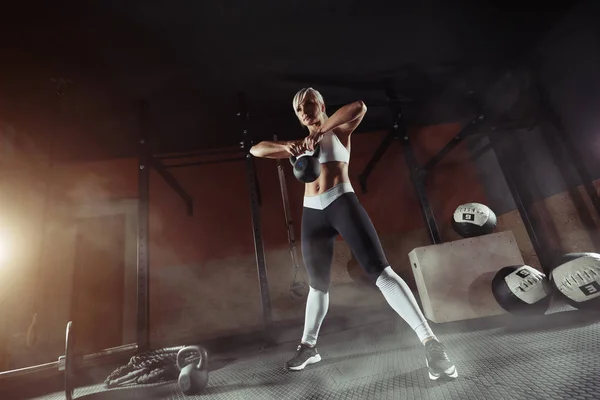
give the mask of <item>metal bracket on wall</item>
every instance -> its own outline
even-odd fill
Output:
[[[156,171],[175,192],[182,198],[185,203],[187,208],[187,212],[189,216],[193,216],[193,200],[192,196],[188,194],[182,186],[172,174],[168,171],[166,166],[158,159],[154,157],[150,156],[149,159],[149,163]]]
[[[156,154],[150,157],[150,164],[169,185],[182,199],[185,203],[188,215],[193,216],[194,209],[193,204],[193,198],[182,186],[177,180],[168,170],[175,168],[181,168],[241,161],[245,160],[245,157],[240,155],[244,148],[236,147],[234,148],[226,148],[207,150],[198,150],[181,153],[163,154]],[[226,158],[214,158],[206,160],[196,160],[199,158],[218,156],[226,154],[237,154],[237,156]],[[175,159],[192,159],[192,161],[165,164],[162,160],[173,160]]]
[[[449,142],[423,166],[420,166],[412,149],[411,141],[402,117],[402,104],[398,102],[389,102],[393,120],[393,127],[384,138],[367,164],[364,171],[359,176],[359,180],[363,194],[367,192],[367,180],[375,167],[394,140],[401,140],[404,157],[408,167],[411,180],[415,189],[431,242],[436,245],[443,242],[426,190],[426,178],[428,172],[465,138],[475,135],[479,130],[485,118],[483,114],[479,114],[472,120]],[[386,88],[386,95],[391,99],[397,98],[393,86],[389,82]]]
[[[477,135],[482,124],[485,119],[483,113],[474,118],[437,153],[426,164],[419,168],[420,174],[423,175],[432,168],[439,162],[453,149],[466,138]],[[404,135],[398,135],[398,128],[401,121],[401,117],[399,113],[393,123],[393,127],[384,138],[367,164],[367,165],[359,177],[362,193],[367,193],[367,180],[377,164],[388,149],[394,140],[400,140],[404,141]]]
[[[484,122],[485,118],[483,114],[479,114],[463,127],[460,132],[456,135],[435,155],[421,168],[424,172],[428,172],[430,170],[439,162],[453,149],[466,138],[477,135],[482,124]]]

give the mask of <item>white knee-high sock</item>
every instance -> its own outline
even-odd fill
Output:
[[[436,338],[429,325],[421,311],[415,298],[405,281],[388,265],[377,279],[376,284],[390,305],[409,325],[415,332],[421,341],[430,337]]]
[[[317,341],[318,336],[321,325],[327,313],[329,304],[329,293],[314,289],[310,286],[307,298],[305,316],[305,324],[302,339],[302,343],[308,344],[311,346],[315,346]]]

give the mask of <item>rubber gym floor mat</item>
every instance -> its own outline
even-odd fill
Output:
[[[382,399],[480,400],[579,399],[600,399],[600,379],[596,378],[600,365],[600,318],[596,315],[574,310],[569,307],[553,308],[546,316],[537,318],[505,319],[500,324],[480,321],[469,321],[433,326],[435,331],[459,369],[459,376],[457,380],[430,381],[425,367],[424,350],[414,334],[401,320],[388,321],[323,335],[318,342],[323,361],[298,372],[287,372],[283,368],[285,361],[294,354],[296,342],[252,353],[215,356],[212,362],[209,383],[203,394],[196,396],[185,396],[179,391],[176,383],[142,386],[106,391],[99,385],[75,389],[75,398],[88,399],[259,399]],[[40,398],[64,399],[64,393],[58,393]]]

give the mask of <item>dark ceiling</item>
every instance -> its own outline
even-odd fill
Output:
[[[481,91],[496,78],[505,61],[519,56],[555,24],[576,2],[540,3],[490,1],[483,4],[440,1],[413,2],[365,0],[303,2],[294,0],[276,1],[125,1],[106,0],[93,2],[48,2],[43,6],[19,2],[2,16],[1,119],[63,159],[96,159],[135,155],[139,118],[136,110],[141,99],[149,102],[148,130],[157,149],[163,152],[234,145],[241,140],[241,128],[237,119],[237,93],[242,89],[247,95],[255,140],[271,137],[275,132],[286,139],[302,135],[291,108],[291,96],[301,87],[312,86],[321,90],[329,104],[348,102],[359,98],[372,103],[385,100],[383,81],[391,80],[398,95],[410,101],[414,120],[422,123],[465,117],[464,100],[471,91]],[[389,109],[372,106],[361,131],[382,128],[389,122]],[[57,77],[67,79],[60,102],[56,94]]]

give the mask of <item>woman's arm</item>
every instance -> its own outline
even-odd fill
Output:
[[[367,107],[363,101],[357,101],[346,105],[337,110],[333,115],[326,120],[320,128],[319,131],[323,133],[334,130],[336,134],[343,134],[350,135],[356,128],[359,125],[367,111]]]
[[[317,130],[312,132],[304,141],[305,147],[310,150],[313,150],[318,142],[322,139],[323,135],[329,131],[333,131],[343,143],[346,142],[351,134],[361,122],[368,109],[363,101],[356,101],[340,108],[320,126]]]
[[[277,159],[288,158],[292,154],[296,155],[300,154],[304,147],[302,141],[261,141],[250,149],[251,154],[256,157]]]

